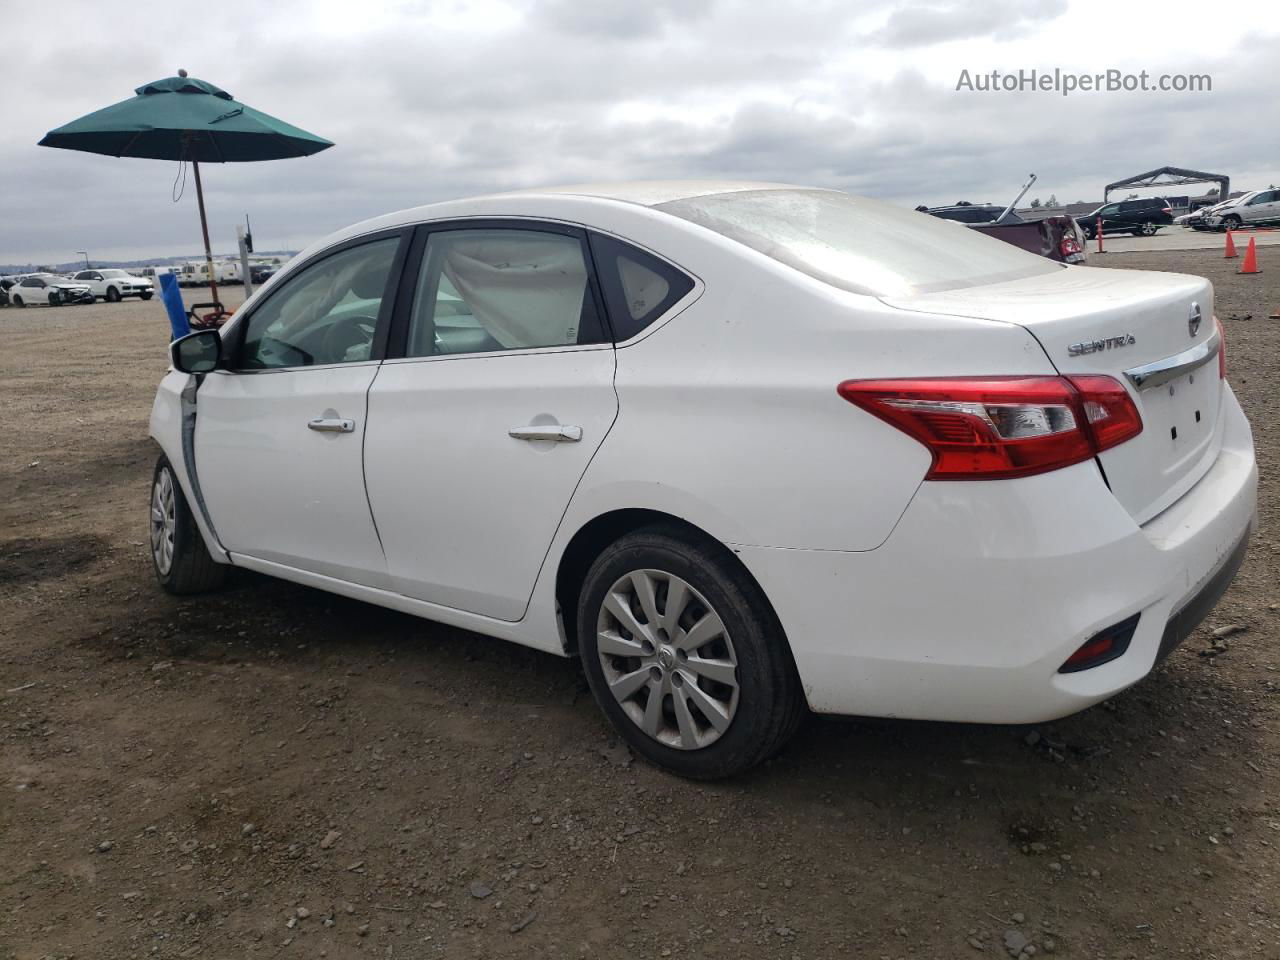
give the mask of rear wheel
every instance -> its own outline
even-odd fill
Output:
[[[1151,237],[1155,235],[1158,229],[1156,224],[1152,222],[1144,222],[1135,233],[1135,235]]]
[[[615,727],[635,750],[658,765],[688,778],[711,779],[735,775],[768,758],[783,746],[806,713],[803,696],[780,624],[754,580],[713,545],[697,542],[675,529],[656,527],[629,534],[607,548],[590,567],[579,599],[578,620],[581,659],[594,697]]]
[[[121,296],[117,288],[113,286],[107,288],[105,299],[109,302],[118,302],[121,300]]]
[[[162,455],[157,462],[153,476],[150,504],[150,542],[154,569],[158,581],[165,590],[174,594],[187,594],[208,591],[221,586],[225,581],[227,568],[213,560],[204,542],[182,490],[167,458]]]

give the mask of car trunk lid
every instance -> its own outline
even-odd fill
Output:
[[[1154,272],[1075,267],[1049,274],[997,284],[885,300],[892,306],[1018,324],[1035,335],[1053,364],[1064,375],[1102,373],[1116,378],[1128,389],[1143,418],[1143,430],[1138,436],[1104,452],[1098,458],[1114,495],[1139,524],[1147,521],[1175,501],[1205,473],[1220,449],[1219,413],[1222,391],[1216,357],[1220,341],[1214,316],[1212,286],[1203,278]]]

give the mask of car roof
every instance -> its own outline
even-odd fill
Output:
[[[622,205],[634,210],[649,209],[673,201],[751,191],[778,190],[840,192],[819,187],[782,183],[735,180],[653,180],[588,183],[535,187],[443,201],[393,212],[353,224],[315,242],[296,255],[295,260],[300,262],[316,252],[339,242],[381,231],[400,228],[414,223],[455,218],[542,216],[558,217],[590,224],[594,211],[604,215]]]
[[[773,182],[726,180],[652,180],[648,181],[623,181],[574,184],[524,189],[499,193],[490,196],[510,198],[555,195],[564,195],[618,201],[648,206],[700,197],[757,190],[811,190],[824,188]]]

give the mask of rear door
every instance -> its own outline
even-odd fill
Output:
[[[392,350],[400,357],[386,360],[370,392],[365,468],[369,500],[381,535],[393,589],[417,599],[508,621],[522,618],[541,565],[577,484],[615,419],[614,355],[584,234],[572,228],[528,221],[472,222],[421,229],[404,283],[411,286],[412,306],[400,320]]]
[[[1247,203],[1241,206],[1240,212],[1244,221],[1251,224],[1260,224],[1269,222],[1280,217],[1280,191],[1266,191],[1259,194]]]
[[[364,489],[362,450],[367,428],[367,395],[384,351],[407,234],[393,233],[354,241],[332,249],[293,273],[237,322],[227,338],[233,367],[206,375],[197,395],[195,446],[197,475],[218,537],[231,553],[378,588],[386,585],[386,564]]]

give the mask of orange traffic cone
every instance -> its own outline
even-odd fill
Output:
[[[1254,237],[1250,237],[1243,262],[1238,274],[1257,274],[1262,272],[1257,264],[1256,247],[1256,241]]]
[[[1233,239],[1232,233],[1229,229],[1226,233],[1226,237],[1224,258],[1236,258],[1238,256]]]

